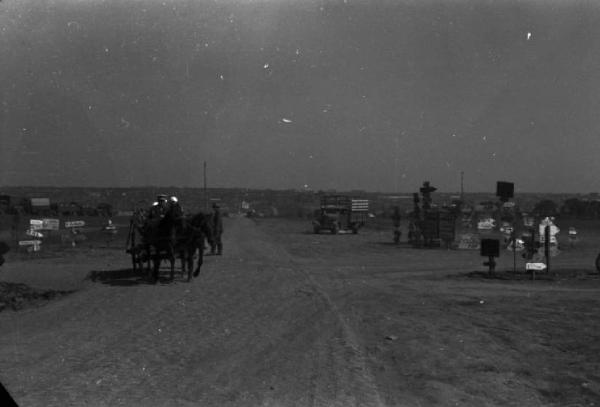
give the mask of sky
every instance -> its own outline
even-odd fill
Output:
[[[462,171],[465,192],[494,192],[497,181],[515,182],[515,192],[600,192],[600,61],[600,3],[594,1],[326,0],[221,0],[1,0],[0,9],[0,185],[121,187],[138,186],[203,187],[203,162],[207,163],[208,187],[413,192],[426,180],[443,192],[459,191]]]

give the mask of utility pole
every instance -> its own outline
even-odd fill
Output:
[[[464,202],[464,171],[461,171],[461,187],[460,198],[461,202]]]

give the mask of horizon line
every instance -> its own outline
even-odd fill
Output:
[[[372,191],[360,189],[314,189],[292,188],[245,187],[234,187],[214,186],[205,188],[208,190],[213,189],[245,190],[266,191],[264,190],[275,191],[289,191],[319,193],[347,193],[358,192],[370,194],[397,195],[411,195],[419,190],[420,187],[416,187],[417,191],[391,191],[387,192],[383,191]],[[176,189],[204,190],[204,187],[184,186],[165,186],[153,185],[131,186],[74,186],[40,185],[36,186],[28,185],[13,185],[11,186],[0,186],[0,190],[12,188],[38,188],[43,189],[47,188],[66,189],[70,188],[81,189]],[[532,191],[515,191],[515,195],[520,194],[543,194],[562,195],[566,194],[571,195],[598,195],[598,192],[554,192]],[[474,194],[496,194],[496,191],[465,191],[463,195]],[[460,195],[460,191],[446,191],[438,190],[433,193]]]

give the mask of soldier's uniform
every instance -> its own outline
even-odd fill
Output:
[[[394,206],[394,212],[392,216],[392,218],[394,229],[394,241],[395,243],[399,243],[401,234],[400,226],[401,222],[401,216],[400,211],[398,206]]]
[[[211,254],[222,255],[222,251],[223,247],[222,240],[221,236],[223,232],[222,216],[219,209],[219,205],[215,203],[212,207],[213,207],[212,228],[213,226],[213,238],[211,244]]]
[[[169,201],[168,205],[173,209],[175,216],[180,217],[184,216],[183,215],[183,210],[179,202],[177,197],[173,196],[169,197]]]

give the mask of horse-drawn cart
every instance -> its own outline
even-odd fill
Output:
[[[131,256],[133,270],[143,271],[146,263],[146,270],[151,273],[153,282],[157,282],[159,275],[159,270],[162,260],[168,260],[170,264],[170,276],[173,281],[176,257],[181,259],[181,272],[184,276],[187,267],[187,280],[191,282],[192,276],[198,276],[203,261],[204,239],[212,240],[212,231],[207,217],[201,213],[191,216],[184,216],[179,206],[172,205],[160,216],[148,216],[145,210],[136,210],[131,218],[126,247],[126,252]],[[198,266],[193,271],[195,258]]]

